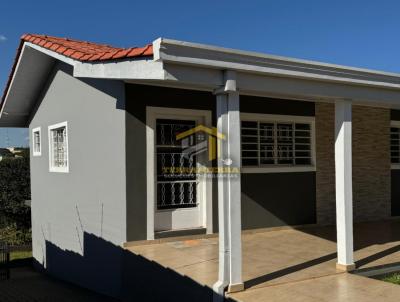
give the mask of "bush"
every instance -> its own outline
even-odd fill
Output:
[[[32,243],[31,242],[31,230],[29,229],[18,229],[15,224],[11,224],[0,229],[0,239],[8,243],[9,245],[14,246],[19,246]]]
[[[26,200],[30,200],[30,180],[29,157],[23,157],[19,158],[6,158],[0,161],[0,230],[0,238],[10,237],[12,241],[17,242],[26,240],[30,241],[30,232],[31,224],[30,207],[25,202]]]

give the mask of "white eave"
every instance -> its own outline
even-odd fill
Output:
[[[369,85],[388,88],[400,89],[400,74],[346,66],[292,58],[277,56],[254,52],[219,47],[202,44],[160,38],[153,42],[154,48],[154,60],[166,63],[195,65],[200,67],[235,70],[239,72],[299,78],[311,80],[338,82],[359,85]]]
[[[82,62],[28,42],[24,42],[0,115],[0,126],[14,126],[23,127],[27,125],[28,118],[33,109],[39,93],[44,86],[50,71],[57,60],[73,66],[74,77],[110,79],[122,80],[128,82],[213,91],[223,83],[223,70],[237,71],[237,85],[242,94],[273,96],[314,101],[328,101],[336,99],[351,99],[356,103],[394,108],[400,108],[400,74],[384,72],[289,58],[193,43],[159,38],[153,42],[153,57],[143,57],[96,62]]]

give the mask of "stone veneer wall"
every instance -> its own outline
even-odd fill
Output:
[[[383,219],[390,217],[390,205],[391,182],[389,134],[390,130],[390,110],[386,109],[358,106],[353,106],[353,187],[354,221],[366,221]],[[334,104],[316,103],[315,119],[316,129],[316,163],[317,167],[316,178],[317,223],[323,225],[335,223],[335,195],[334,152]]]

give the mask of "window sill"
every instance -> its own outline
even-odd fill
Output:
[[[391,169],[394,170],[400,170],[400,164],[391,164]]]
[[[49,170],[49,172],[62,173],[69,173],[69,169],[68,167],[64,168],[51,167]]]
[[[312,172],[316,171],[316,167],[314,166],[274,166],[270,167],[242,167],[241,169],[241,173],[282,173],[301,172]]]

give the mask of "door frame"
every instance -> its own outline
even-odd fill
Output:
[[[157,189],[156,184],[157,177],[156,174],[155,133],[156,125],[156,119],[160,117],[168,118],[168,116],[181,116],[188,120],[192,117],[195,119],[203,118],[206,127],[212,127],[212,114],[211,110],[203,110],[187,109],[167,107],[158,107],[146,106],[146,176],[147,198],[147,240],[153,240],[155,235],[155,217]],[[212,212],[212,180],[208,177],[204,177],[201,179],[202,185],[201,184],[202,192],[200,192],[202,200],[202,213],[203,225],[206,229],[207,234],[213,233]]]

